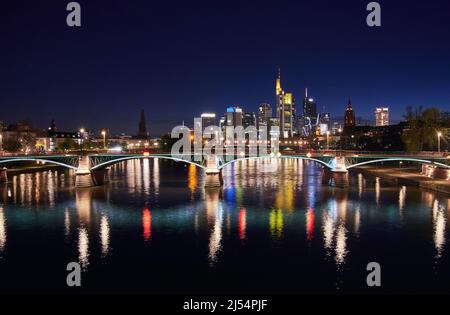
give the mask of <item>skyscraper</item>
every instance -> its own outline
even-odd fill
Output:
[[[345,112],[344,119],[344,132],[351,131],[355,126],[356,125],[355,114],[352,107],[351,101],[350,98]]]
[[[214,113],[202,113],[201,116],[202,126],[203,130],[208,127],[215,126],[216,124],[216,114]]]
[[[148,131],[147,130],[145,116],[144,110],[141,110],[141,112],[139,124],[139,129],[137,138],[142,139],[148,139],[149,135]]]
[[[244,113],[242,121],[244,129],[250,126],[252,126],[256,127],[256,117],[255,113],[251,112],[248,112]]]
[[[243,115],[242,110],[240,107],[236,106],[234,107],[228,107],[225,114],[225,126],[234,126],[232,127],[242,126],[242,119]]]
[[[376,108],[375,113],[375,118],[376,126],[388,126],[389,124],[389,109],[388,107],[384,107],[382,108]]]
[[[267,127],[269,121],[271,117],[272,119],[272,109],[270,104],[266,103],[261,103],[259,107],[258,114],[258,128],[265,126]]]
[[[281,74],[279,69],[278,76],[276,80],[276,96],[277,116],[280,126],[280,134],[282,138],[287,138],[293,136],[293,117],[295,114],[295,103],[294,98],[292,93],[287,93],[282,89],[281,84]]]
[[[317,117],[317,105],[313,98],[309,97],[308,96],[308,91],[309,90],[305,89],[305,96],[303,100],[303,115],[311,119],[316,119]]]

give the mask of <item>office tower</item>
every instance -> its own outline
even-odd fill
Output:
[[[308,91],[309,90],[305,89],[305,96],[303,100],[303,113],[304,117],[307,117],[313,120],[317,118],[317,105],[313,98],[309,97],[308,96]]]
[[[256,117],[255,113],[251,112],[247,112],[243,114],[243,116],[242,123],[244,128],[248,128],[246,127],[252,126],[256,127]]]
[[[320,120],[319,118],[320,124],[319,123],[320,129],[320,131],[321,135],[325,135],[329,130],[330,128],[329,123],[330,125],[330,114],[325,112],[320,114]]]
[[[375,118],[376,126],[388,126],[389,124],[389,108],[387,107],[383,107],[381,108],[376,108],[375,113]]]
[[[203,130],[208,127],[217,125],[216,124],[216,114],[214,113],[202,113],[201,116],[202,126]]]
[[[243,113],[241,108],[237,106],[233,107],[228,107],[225,114],[225,125],[226,127],[231,126],[235,127],[240,126],[242,126],[242,123]]]
[[[277,114],[277,118],[279,122],[280,130],[280,134],[282,138],[287,138],[293,136],[293,118],[295,114],[295,103],[294,98],[292,93],[287,93],[282,89],[281,84],[281,76],[280,71],[276,80],[276,100]]]
[[[270,118],[272,118],[272,108],[270,104],[266,103],[261,103],[263,104],[260,104],[258,112],[258,127],[268,126],[268,121],[269,123]]]

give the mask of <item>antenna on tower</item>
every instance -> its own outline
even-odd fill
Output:
[[[308,88],[305,88],[305,98],[308,98]]]

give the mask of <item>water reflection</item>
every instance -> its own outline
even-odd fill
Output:
[[[276,238],[280,238],[282,236],[283,232],[283,213],[281,209],[272,209],[269,216],[269,227],[271,235]]]
[[[73,170],[50,170],[40,172],[19,174],[10,176],[8,184],[4,184],[0,185],[0,199],[5,203],[13,204],[30,207],[31,206],[54,207],[56,203],[56,198],[57,194],[64,192],[73,187]]]
[[[306,214],[306,231],[307,239],[308,241],[312,240],[313,235],[314,231],[314,223],[315,217],[314,212],[312,208],[309,208]]]
[[[90,189],[78,189],[80,190],[76,190],[75,196],[75,202],[77,213],[79,220],[80,223],[83,224],[88,225],[91,219],[92,205],[92,197],[93,191]]]
[[[376,205],[379,206],[380,202],[381,187],[380,178],[378,177],[376,177],[375,182],[375,195]]]
[[[79,258],[79,262],[83,270],[86,270],[89,264],[89,241],[88,232],[85,226],[78,228],[78,244]]]
[[[197,185],[197,167],[193,164],[189,164],[188,169],[188,186],[191,192],[191,200],[193,200],[194,196],[195,191],[196,193]]]
[[[0,206],[0,258],[2,257],[1,255],[3,252],[5,248],[7,239],[6,228],[6,219],[4,213],[3,207]]]
[[[247,161],[231,164],[224,169],[224,188],[204,190],[201,184],[201,172],[194,165],[173,169],[169,161],[145,159],[122,163],[112,168],[112,183],[101,188],[74,190],[68,173],[46,172],[14,176],[8,184],[0,186],[0,258],[11,254],[10,247],[14,238],[33,233],[48,233],[48,255],[45,248],[39,253],[43,260],[50,258],[55,247],[65,256],[66,250],[61,251],[61,244],[53,241],[63,239],[72,256],[77,257],[85,272],[97,271],[98,264],[115,264],[117,259],[129,260],[127,249],[153,267],[169,272],[167,265],[173,267],[174,261],[187,262],[186,266],[195,265],[197,269],[208,268],[208,273],[235,267],[229,263],[237,252],[247,259],[242,265],[260,264],[265,267],[279,266],[279,262],[271,252],[275,246],[281,255],[287,255],[298,269],[325,270],[332,268],[337,275],[337,287],[341,287],[346,275],[343,271],[361,257],[367,258],[366,247],[373,249],[387,233],[393,240],[382,246],[397,259],[406,254],[402,251],[413,223],[416,238],[424,238],[427,242],[418,242],[415,251],[420,252],[422,265],[439,260],[439,265],[447,263],[445,251],[448,242],[447,215],[450,200],[413,187],[388,187],[377,178],[372,189],[366,189],[366,179],[362,173],[352,178],[353,186],[346,190],[321,186],[321,169],[315,164],[298,160],[271,162],[270,166],[277,165],[275,173],[268,166],[268,161]],[[246,254],[254,252],[269,253],[265,262]],[[315,256],[300,254],[293,250],[303,246]],[[158,251],[170,244],[171,254],[166,257]],[[289,269],[290,275],[303,271]],[[180,177],[174,186],[174,176]],[[32,251],[23,255],[33,255]]]
[[[324,248],[328,257],[334,257],[335,262],[338,267],[344,264],[348,253],[347,245],[348,233],[346,226],[347,214],[348,210],[347,194],[344,190],[339,193],[336,193],[335,197],[330,199],[328,203],[328,211],[325,211],[322,218],[323,224],[322,228],[324,243]],[[358,208],[356,208],[353,219],[355,232],[359,233],[360,220],[361,220]]]
[[[405,206],[406,198],[406,194],[407,190],[406,186],[402,186],[399,192],[399,211],[404,210]]]
[[[210,226],[212,225],[211,233],[209,239],[209,254],[208,256],[210,265],[213,266],[217,263],[219,253],[222,247],[221,243],[222,239],[223,210],[222,202],[219,202],[219,197],[220,193],[219,189],[210,189],[206,191],[206,198],[205,202],[208,225]]]
[[[364,182],[364,178],[362,174],[360,172],[357,177],[358,179],[358,194],[359,198],[361,198],[363,193]]]
[[[433,225],[434,235],[433,239],[435,244],[436,252],[436,258],[441,258],[445,243],[445,238],[446,220],[444,212],[445,210],[443,206],[439,204],[438,200],[434,200],[432,211]]]
[[[146,242],[150,241],[152,233],[152,219],[150,210],[146,207],[143,210],[142,216],[143,236],[144,241]]]
[[[110,230],[108,218],[105,213],[101,216],[100,231],[100,243],[102,250],[102,256],[105,257],[109,252],[110,234]]]
[[[242,208],[239,209],[238,227],[238,231],[239,239],[241,240],[245,240],[246,238],[246,227],[247,223],[246,220],[246,216],[247,214],[246,209]]]
[[[64,229],[65,233],[64,233],[67,238],[70,234],[70,217],[69,210],[67,207],[64,212]]]

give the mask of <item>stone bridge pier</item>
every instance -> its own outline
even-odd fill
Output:
[[[210,156],[209,156],[206,162],[205,178],[205,182],[204,184],[205,188],[210,188],[221,187],[223,183],[223,180],[221,171],[218,167],[219,163],[218,162],[218,158],[216,155],[212,155]]]
[[[75,173],[76,178],[75,183],[75,188],[86,188],[103,185],[107,182],[109,169],[105,168],[96,170],[91,170],[91,165],[89,156],[79,156],[79,162],[78,167]]]
[[[333,168],[329,169],[325,168],[322,175],[322,183],[329,186],[343,188],[349,187],[349,177],[348,170],[346,166],[346,162],[345,157],[336,157],[332,164]]]

